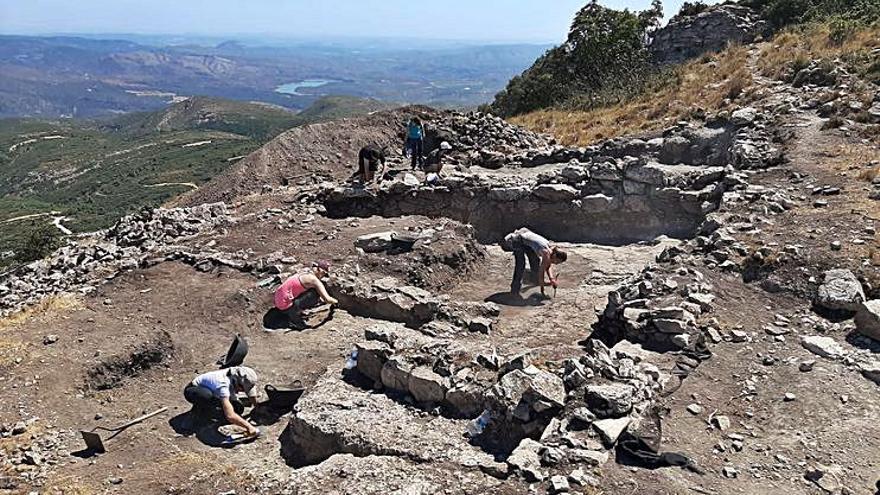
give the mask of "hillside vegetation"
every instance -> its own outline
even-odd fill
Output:
[[[379,101],[354,98],[329,98],[318,102],[315,107],[299,114],[260,103],[239,102],[212,98],[192,98],[161,111],[126,115],[111,121],[0,119],[0,253],[19,250],[32,231],[40,229],[55,217],[67,217],[62,224],[76,233],[108,227],[119,217],[145,207],[159,206],[179,194],[198,188],[283,131],[293,127],[339,117],[367,113],[387,106]]]
[[[648,55],[646,44],[649,31],[657,26],[662,15],[662,6],[659,0],[654,0],[652,9],[641,12],[619,11],[591,2],[577,13],[565,43],[550,50],[519,76],[513,78],[505,89],[498,94],[487,110],[503,116],[511,116],[553,106],[593,106],[625,94],[630,94],[646,82]]]
[[[654,130],[683,119],[698,118],[707,111],[718,111],[748,102],[752,96],[747,89],[752,81],[748,51],[740,46],[731,46],[717,54],[708,54],[680,65],[669,67],[649,67],[642,62],[645,46],[636,46],[632,51],[639,56],[619,59],[634,61],[629,72],[638,69],[644,71],[639,77],[625,77],[611,86],[587,87],[554,102],[542,102],[529,111],[521,112],[522,107],[507,106],[510,94],[502,91],[490,109],[508,116],[513,122],[539,132],[551,132],[566,145],[588,145],[600,139]],[[755,0],[747,3],[761,13],[776,32],[768,43],[764,44],[754,61],[761,75],[781,80],[791,80],[797,72],[812,63],[842,59],[849,70],[870,81],[880,82],[880,32],[877,2],[843,2],[803,0],[797,10],[785,10],[796,2]],[[540,58],[522,77],[528,79],[545,79]],[[705,5],[685,3],[683,13],[701,12]],[[590,5],[578,14],[597,13],[597,7]],[[523,87],[520,81],[512,81],[507,91]],[[627,73],[626,69],[616,68],[615,73]],[[572,72],[573,77],[588,69]]]

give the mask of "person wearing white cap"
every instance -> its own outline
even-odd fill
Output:
[[[251,405],[255,404],[259,394],[257,386],[258,374],[252,369],[243,365],[230,368],[209,372],[200,375],[187,385],[184,390],[184,398],[192,404],[191,417],[194,428],[214,418],[219,409],[229,423],[247,430],[248,435],[259,435],[259,430],[239,415],[243,412],[244,407],[235,396],[239,393],[245,393],[250,400]]]
[[[452,147],[447,141],[442,141],[438,148],[428,153],[425,166],[422,169],[427,173],[435,173],[439,175],[443,167],[442,161],[445,154],[453,149]]]

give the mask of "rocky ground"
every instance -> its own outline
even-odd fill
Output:
[[[756,76],[756,102],[735,112],[672,125],[662,133],[571,150],[485,115],[411,109],[345,122],[363,137],[394,144],[399,122],[415,111],[428,118],[431,139],[451,141],[456,149],[440,181],[429,184],[396,156],[383,182],[364,189],[346,181],[359,141],[319,127],[288,132],[187,202],[227,201],[151,212],[122,219],[114,229],[76,240],[50,257],[0,279],[0,419],[0,493],[444,493],[769,494],[874,493],[880,461],[877,386],[880,376],[880,265],[876,235],[879,155],[874,126],[828,114],[852,108],[845,74],[827,85],[790,86]],[[302,382],[305,392],[293,412],[255,416],[267,433],[253,444],[217,449],[204,434],[184,434],[182,387],[197,373],[210,370],[237,333],[251,346],[246,362],[277,387]],[[341,303],[330,319],[312,318],[313,328],[298,332],[266,332],[273,289],[284,276],[319,258],[335,264],[329,288]],[[569,249],[558,292],[546,300],[530,285],[520,301],[506,296],[513,259],[494,244],[505,232],[526,225]],[[118,423],[164,405],[169,412],[110,439],[105,455],[85,452],[77,430]],[[686,467],[647,466],[629,456],[633,442],[655,438],[660,452]]]

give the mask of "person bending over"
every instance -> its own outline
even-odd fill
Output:
[[[323,260],[313,264],[312,271],[290,277],[275,291],[274,302],[276,309],[285,313],[288,317],[291,327],[300,330],[308,327],[303,318],[303,312],[307,309],[317,306],[322,299],[327,304],[334,305],[338,304],[338,300],[329,295],[322,280],[329,275],[330,263]]]
[[[250,400],[252,406],[256,404],[258,393],[257,382],[259,378],[253,369],[242,366],[208,372],[197,376],[184,388],[184,399],[192,405],[191,414],[193,430],[215,419],[219,419],[220,413],[229,423],[247,430],[248,435],[258,435],[258,429],[241,417],[245,407],[237,398],[237,393],[245,393]]]
[[[362,183],[367,183],[372,182],[375,174],[380,171],[380,167],[384,171],[386,159],[386,149],[373,145],[369,145],[362,148],[359,153],[358,166],[358,171],[357,175]]]
[[[515,259],[515,266],[511,284],[511,294],[520,295],[525,267],[525,259],[528,258],[531,277],[539,283],[541,294],[545,296],[545,286],[549,284],[554,288],[558,286],[558,280],[551,270],[552,265],[562,263],[567,260],[567,253],[552,244],[545,238],[525,228],[521,228],[506,236],[501,243],[502,249],[507,252],[513,252]]]

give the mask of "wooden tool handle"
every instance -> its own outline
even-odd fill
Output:
[[[134,425],[152,417],[162,413],[168,410],[168,406],[159,409],[155,411],[137,418],[136,418],[125,424],[116,428],[118,430],[124,429]]]

